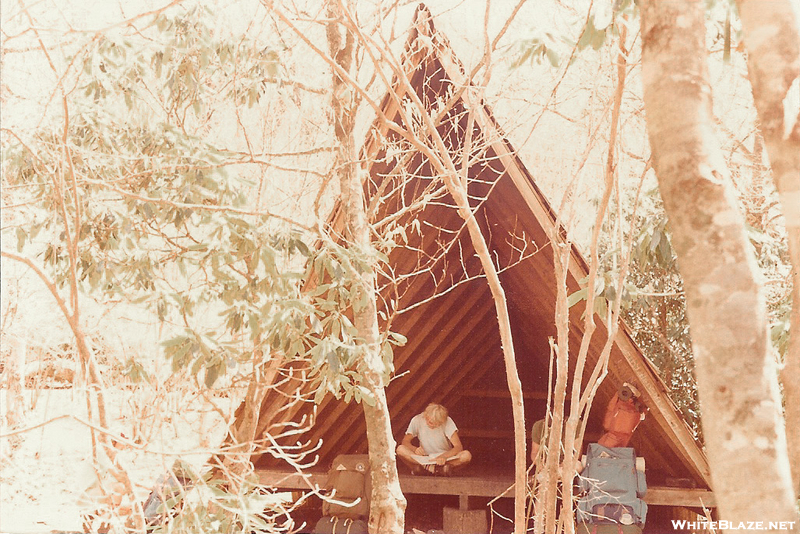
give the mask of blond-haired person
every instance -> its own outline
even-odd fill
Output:
[[[424,472],[449,476],[453,470],[469,463],[472,458],[471,453],[463,448],[456,425],[448,415],[447,409],[442,405],[430,403],[422,413],[413,417],[401,442],[397,449],[397,454],[400,459],[411,468],[413,474],[420,474]],[[419,446],[413,446],[414,437],[419,440]]]

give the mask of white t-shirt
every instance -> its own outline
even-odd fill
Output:
[[[453,448],[449,438],[458,430],[453,420],[449,416],[444,424],[436,428],[429,428],[423,414],[418,414],[412,418],[406,433],[419,438],[420,444],[428,456],[437,456]]]

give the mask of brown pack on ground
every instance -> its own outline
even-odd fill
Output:
[[[637,389],[626,382],[619,392],[614,394],[607,407],[603,422],[604,433],[598,441],[600,445],[611,448],[620,447],[627,447],[632,436],[639,423],[643,420],[646,409],[639,399],[639,393]]]
[[[642,527],[638,525],[603,524],[587,523],[579,522],[576,529],[576,534],[642,534]]]
[[[329,471],[326,485],[327,495],[332,499],[323,502],[323,516],[353,519],[365,518],[369,516],[369,502],[371,489],[369,455],[339,455],[334,460]]]

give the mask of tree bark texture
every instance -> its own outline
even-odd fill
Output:
[[[356,283],[364,294],[363,305],[353,310],[354,321],[363,353],[360,371],[371,398],[362,400],[366,423],[372,482],[369,528],[371,533],[403,534],[406,501],[400,487],[396,459],[396,443],[393,436],[384,383],[385,365],[382,359],[376,297],[377,287],[375,269],[362,269],[352,274],[357,277]],[[337,151],[335,168],[339,178],[341,203],[346,223],[346,236],[350,245],[366,255],[371,250],[370,231],[367,219],[363,186],[361,182],[354,137],[355,106],[351,98],[352,92],[347,82],[334,71],[332,104]],[[329,0],[327,35],[331,56],[346,73],[351,71],[355,50],[353,33],[337,23],[342,17],[341,6],[337,0]]]
[[[789,470],[789,464],[774,360],[770,354],[765,303],[743,219],[735,204],[722,154],[715,137],[705,43],[704,4],[702,0],[665,1],[647,0],[640,3],[642,16],[644,104],[653,159],[685,288],[706,446],[720,518],[732,521],[797,521]]]
[[[785,411],[788,447],[795,494],[800,498],[800,116],[786,116],[783,102],[790,90],[800,91],[796,86],[793,90],[791,85],[800,75],[800,31],[798,27],[798,14],[794,11],[790,0],[772,0],[768,2],[756,2],[752,0],[736,0],[744,32],[744,42],[747,53],[749,78],[751,82],[761,132],[764,139],[776,187],[780,197],[789,240],[789,250],[792,267],[793,301],[790,323],[790,339],[782,374],[785,399]]]
[[[515,479],[514,534],[523,534],[526,530],[527,460],[526,431],[522,385],[519,377],[506,295],[488,245],[469,202],[468,195],[468,180],[473,140],[472,136],[475,117],[471,112],[462,149],[461,175],[457,175],[455,164],[446,149],[440,135],[431,122],[429,127],[440,152],[445,155],[444,167],[452,171],[442,173],[443,180],[458,208],[458,212],[466,224],[471,242],[478,256],[493,298],[497,317],[506,374],[507,385],[511,399],[514,425]],[[470,91],[465,91],[465,98],[473,109],[479,105]]]
[[[493,299],[497,316],[508,386],[511,399],[514,424],[515,448],[515,493],[514,534],[524,534],[526,530],[526,515],[525,506],[527,494],[526,479],[527,452],[525,438],[526,434],[522,386],[519,378],[506,296],[488,246],[473,212],[469,205],[466,188],[460,180],[452,173],[447,173],[442,177],[458,208],[459,215],[465,220],[471,241],[484,271]]]
[[[89,397],[94,391],[99,423],[103,428],[107,428],[107,420],[104,394],[105,386],[95,360],[93,351],[89,347],[81,322],[80,294],[77,271],[79,262],[78,236],[83,220],[83,211],[73,161],[73,157],[68,143],[70,120],[68,100],[66,94],[62,94],[62,104],[64,116],[61,140],[65,163],[52,175],[54,203],[62,219],[64,227],[63,233],[69,258],[69,278],[71,313],[65,314],[74,335],[80,362],[87,384],[87,406],[91,402]],[[68,212],[68,205],[71,200],[73,207],[73,216],[71,222]],[[103,432],[97,436],[101,444],[106,444],[106,437]],[[93,447],[94,452],[95,431],[91,428]],[[89,414],[91,418],[91,410],[89,405]],[[67,193],[71,190],[71,196]]]
[[[567,279],[572,248],[570,244],[563,241],[558,233],[560,224],[550,229],[550,238],[553,248],[554,274],[558,294],[556,304],[555,317],[557,336],[555,343],[551,342],[551,356],[556,358],[556,376],[551,405],[547,407],[552,410],[545,459],[543,481],[541,487],[540,498],[537,504],[535,527],[535,534],[553,533],[557,532],[558,482],[561,472],[561,447],[563,439],[566,397],[566,388],[569,378],[569,334],[570,326],[569,307],[567,303]]]

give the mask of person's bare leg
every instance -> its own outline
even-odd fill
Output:
[[[448,463],[454,468],[461,467],[471,462],[472,458],[471,452],[467,450],[463,450],[454,457],[455,459],[449,461]]]
[[[464,450],[457,454],[456,456],[449,458],[447,462],[442,465],[436,464],[433,470],[427,469],[433,474],[438,474],[446,476],[452,475],[454,471],[461,468],[466,465],[472,460],[472,454],[468,451]]]
[[[424,466],[419,463],[414,457],[414,450],[402,444],[397,447],[396,452],[397,456],[403,463],[411,468],[412,472],[419,469],[424,469]]]

